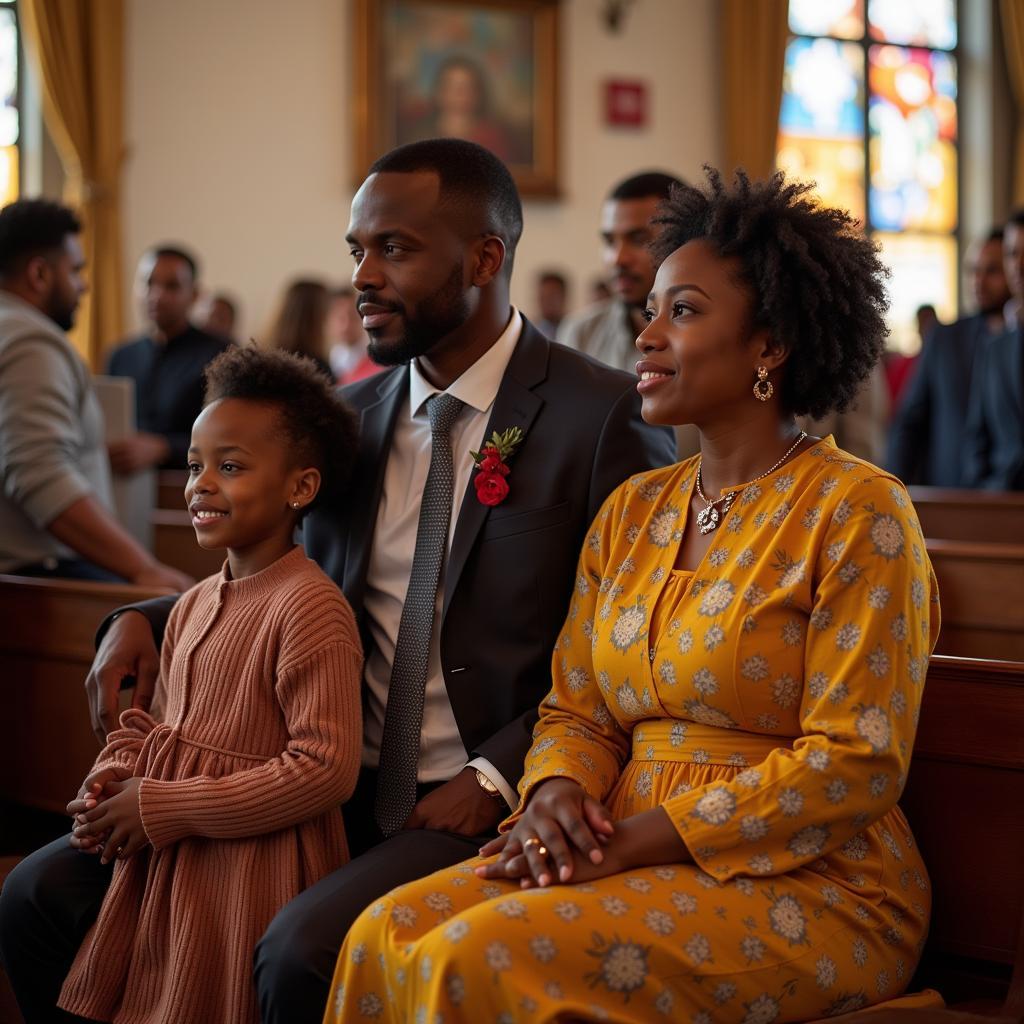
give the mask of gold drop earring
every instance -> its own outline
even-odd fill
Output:
[[[758,367],[756,371],[758,379],[753,386],[753,391],[755,398],[762,402],[768,401],[773,394],[774,390],[773,384],[768,379],[768,369],[763,365]]]

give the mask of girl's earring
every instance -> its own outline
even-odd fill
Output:
[[[768,401],[773,394],[774,388],[770,380],[768,380],[768,371],[766,367],[762,365],[757,368],[757,375],[758,379],[753,386],[753,391],[755,398],[762,402]]]
[[[298,510],[300,507],[300,503],[298,502],[294,502],[290,505],[294,510]]]

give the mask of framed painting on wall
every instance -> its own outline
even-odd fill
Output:
[[[354,0],[355,138],[355,179],[360,182],[375,158],[397,145],[442,135],[470,139],[490,149],[509,166],[524,197],[558,195],[558,155],[557,150],[558,0]]]

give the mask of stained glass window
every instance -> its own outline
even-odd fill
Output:
[[[13,0],[0,0],[0,99],[3,103],[0,107],[0,208],[18,197],[19,190],[19,150],[20,123],[19,108],[18,26],[15,6]]]
[[[890,323],[893,347],[911,351],[916,345],[914,313],[919,304],[933,303],[943,319],[955,319],[957,310],[958,151],[956,0],[790,0],[789,21],[791,36],[786,53],[777,163],[789,175],[813,182],[822,201],[848,210],[879,242],[892,271]]]

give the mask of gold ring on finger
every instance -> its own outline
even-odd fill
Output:
[[[534,836],[523,842],[523,851],[529,850],[534,845],[540,847],[542,846],[541,841],[538,837]]]
[[[548,855],[548,849],[543,845],[539,845],[536,851],[537,855],[545,859]]]

